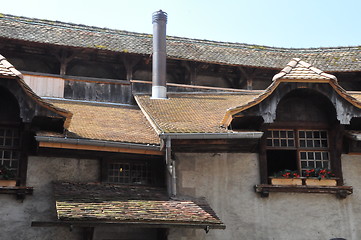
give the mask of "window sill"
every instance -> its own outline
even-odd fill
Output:
[[[336,194],[336,196],[343,199],[344,198],[353,193],[353,189],[352,186],[317,186],[295,185],[276,185],[260,184],[254,186],[256,193],[260,193],[261,197],[268,197],[270,192],[283,192],[304,193],[321,193]]]
[[[33,187],[15,186],[0,186],[0,194],[15,194],[17,199],[22,200],[24,200],[26,195],[32,195],[33,193]]]

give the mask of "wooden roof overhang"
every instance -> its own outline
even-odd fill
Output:
[[[257,68],[280,69],[292,57],[301,57],[330,72],[352,72],[361,70],[360,58],[361,54],[360,46],[348,47],[318,48],[295,49],[291,48],[278,48],[272,47],[238,43],[222,42],[167,36],[167,53],[169,59],[211,63],[223,65],[236,66],[245,66]],[[102,28],[88,26],[61,22],[15,16],[5,14],[1,14],[0,19],[0,38],[13,41],[17,40],[27,43],[36,43],[61,47],[98,50],[103,52],[107,52],[147,55],[151,54],[152,35]]]
[[[6,60],[6,58],[0,55],[0,79],[1,77],[0,85],[10,91],[14,96],[17,100],[20,106],[20,116],[24,122],[30,123],[34,117],[40,117],[55,118],[63,120],[63,124],[64,128],[69,127],[72,116],[71,112],[55,106],[36,95],[23,79],[23,75],[11,64]]]
[[[125,153],[143,154],[150,155],[165,155],[164,151],[161,150],[159,145],[145,144],[136,143],[120,142],[91,139],[72,138],[66,137],[59,137],[51,136],[47,135],[37,135],[35,138],[38,143],[40,148],[61,149],[76,150],[95,151],[102,152]]]
[[[223,224],[212,224],[200,223],[194,224],[196,223],[182,222],[168,222],[168,223],[153,221],[138,221],[134,222],[130,221],[61,221],[33,221],[31,224],[32,227],[50,227],[63,226],[67,226],[71,228],[75,227],[86,228],[88,227],[111,226],[134,227],[139,228],[188,228],[203,229],[207,231],[210,229],[226,229],[226,226]]]
[[[265,123],[272,123],[276,117],[276,107],[281,98],[293,90],[297,89],[306,88],[315,90],[328,97],[336,109],[337,117],[341,124],[349,124],[352,117],[361,117],[361,102],[352,96],[338,84],[336,77],[311,66],[310,64],[304,62],[299,59],[294,59],[279,73],[274,76],[272,84],[261,94],[246,104],[231,108],[229,108],[223,118],[221,125],[224,127],[228,127],[234,118],[252,115],[262,116]]]

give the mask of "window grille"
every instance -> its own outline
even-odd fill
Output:
[[[20,150],[20,138],[18,129],[14,128],[10,128],[0,127],[0,164],[9,168],[16,174],[17,174],[19,166],[20,153],[19,148]]]
[[[325,130],[304,130],[278,129],[272,129],[267,132],[266,139],[267,149],[271,149],[275,150],[279,149],[279,152],[291,150],[297,151],[297,158],[299,169],[301,176],[304,176],[307,169],[314,168],[323,168],[330,169],[330,160],[329,147],[328,132]],[[287,157],[286,152],[285,152],[284,157]]]
[[[108,166],[108,182],[124,184],[142,184],[140,185],[149,184],[150,182],[150,173],[149,164],[145,162],[132,162],[116,161],[112,161]]]

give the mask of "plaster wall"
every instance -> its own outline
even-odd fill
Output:
[[[33,195],[27,195],[23,202],[16,200],[15,195],[0,194],[0,220],[1,224],[0,239],[13,240],[41,240],[49,239],[54,240],[65,240],[82,239],[80,230],[75,228],[71,232],[69,228],[63,227],[31,227],[31,221],[54,221],[56,216],[54,200],[52,196],[52,181],[99,181],[99,162],[95,160],[64,158],[30,157],[28,159],[27,186],[35,187]]]
[[[177,153],[177,180],[178,194],[196,197],[205,197],[210,205],[226,226],[226,230],[212,230],[207,234],[202,230],[171,229],[168,240],[234,240],[238,239],[259,240],[303,240],[307,239],[318,240],[326,240],[338,237],[350,240],[361,240],[361,231],[359,227],[361,223],[361,192],[361,156],[351,155],[342,155],[342,162],[345,185],[353,186],[355,192],[345,199],[339,199],[333,194],[285,193],[270,193],[269,198],[261,198],[253,189],[254,185],[259,183],[258,154],[236,153]]]

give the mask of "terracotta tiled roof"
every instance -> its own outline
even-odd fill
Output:
[[[169,58],[233,65],[237,65],[257,67],[277,69],[282,69],[290,59],[296,57],[301,58],[315,66],[329,72],[357,71],[361,71],[361,47],[346,47],[299,49],[279,48],[245,44],[210,41],[167,36],[167,53]],[[152,35],[100,28],[74,24],[6,15],[2,14],[0,17],[0,38],[12,39],[63,46],[98,49],[116,52],[124,52],[150,55],[152,47]]]
[[[209,206],[205,201],[201,203],[191,200],[172,200],[167,197],[165,190],[159,188],[138,186],[113,185],[109,184],[56,182],[53,186],[56,203],[56,207],[58,219],[64,221],[87,221],[98,222],[105,221],[109,222],[149,224],[180,225],[198,227],[208,226],[211,228],[223,228],[225,227]]]
[[[164,132],[165,133],[217,133],[228,132],[228,130],[220,127],[221,121],[227,109],[251,101],[259,95],[259,91],[251,91],[243,93],[229,93],[223,94],[219,93],[213,94],[168,94],[168,99],[164,100],[154,99],[150,99],[150,96],[142,95],[136,96],[136,100],[146,115],[148,115],[158,133]]]
[[[69,101],[60,101],[52,100],[52,102],[55,106],[63,108],[73,113],[73,117],[69,129],[68,137],[122,142],[134,143],[155,144],[159,144],[159,139],[155,132],[138,107],[115,105],[98,104]]]

